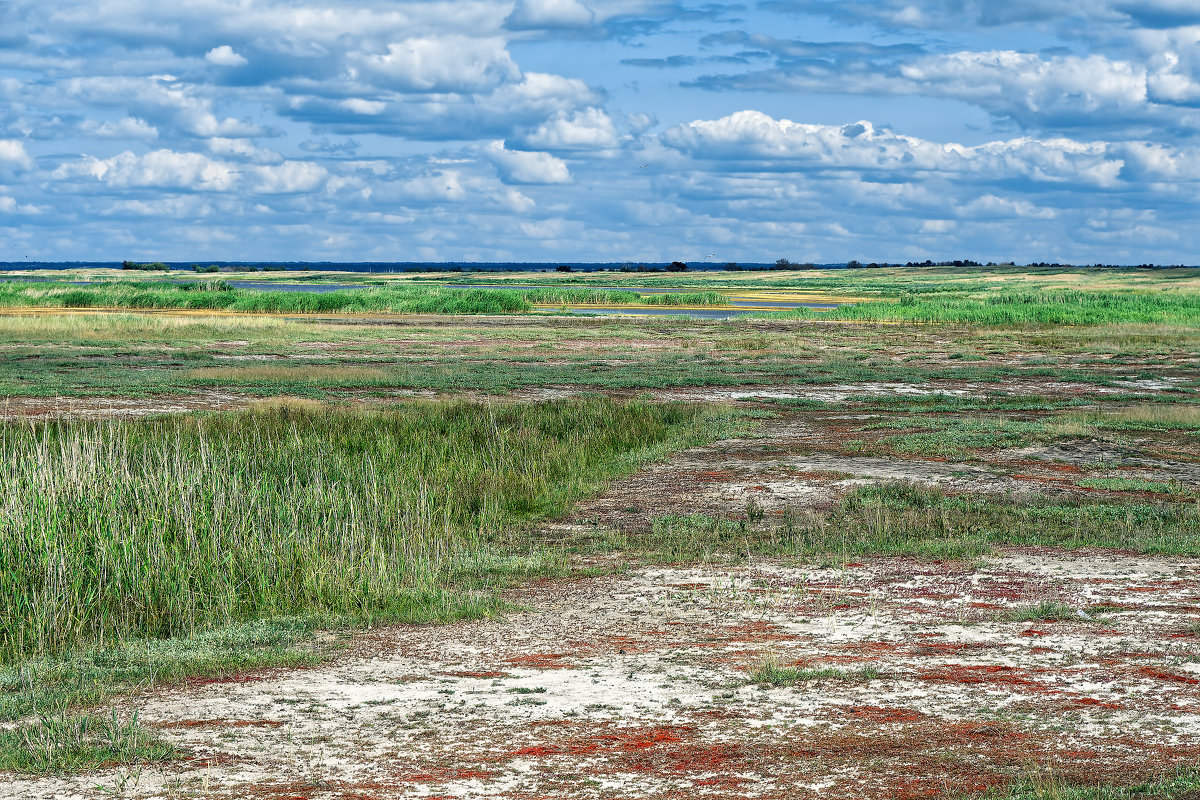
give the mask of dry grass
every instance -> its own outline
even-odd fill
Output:
[[[1170,404],[1140,404],[1117,410],[1108,412],[1107,416],[1117,421],[1131,423],[1141,423],[1174,427],[1200,428],[1200,405]]]

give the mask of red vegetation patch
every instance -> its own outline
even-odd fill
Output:
[[[1198,678],[1167,672],[1150,667],[1143,667],[1138,670],[1138,673],[1144,676],[1160,680],[1177,683],[1191,685],[1196,685],[1200,684],[1200,678]]]
[[[1054,691],[1038,681],[1031,679],[1032,671],[1001,665],[971,666],[967,665],[947,664],[935,669],[922,671],[918,676],[922,681],[966,685],[992,685],[1008,687],[1019,687],[1039,693]]]
[[[189,689],[217,684],[242,684],[253,683],[270,680],[289,674],[293,674],[302,667],[286,670],[279,668],[269,668],[257,670],[236,672],[228,674],[206,677],[192,677],[186,679],[175,687]]]
[[[390,776],[392,780],[400,783],[439,784],[457,780],[487,780],[494,777],[494,773],[482,770],[463,768],[435,768],[425,771],[416,771],[396,773]]]
[[[1099,708],[1114,710],[1119,710],[1123,708],[1121,704],[1110,702],[1102,701],[1096,698],[1088,697],[1081,697],[1070,701],[1067,705],[1070,709]]]
[[[506,662],[516,667],[536,669],[571,669],[575,666],[568,662],[569,654],[561,653],[537,653],[505,658]]]
[[[839,709],[839,712],[845,716],[880,724],[907,722],[914,722],[924,719],[926,715],[913,709],[901,708],[892,708],[867,705],[860,705]]]

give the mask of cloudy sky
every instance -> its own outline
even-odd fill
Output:
[[[1200,3],[1190,0],[767,0],[725,4],[666,0],[171,0],[0,0],[0,260],[572,260],[863,261],[958,258],[1029,261],[1200,263]]]

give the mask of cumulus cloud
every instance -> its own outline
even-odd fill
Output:
[[[517,0],[512,12],[505,20],[505,26],[514,30],[543,29],[566,29],[591,27],[596,22],[596,14],[592,9],[578,0]]]
[[[44,256],[78,258],[140,242],[181,259],[217,258],[232,245],[245,257],[389,258],[399,251],[429,258],[657,260],[718,254],[728,260],[962,257],[989,258],[1179,260],[1200,249],[1192,221],[1200,196],[1200,18],[1189,0],[779,0],[736,4],[641,0],[191,0],[185,3],[7,0],[0,13],[0,212],[32,214],[3,233]],[[726,115],[730,108],[792,108],[796,123],[756,110]],[[683,70],[698,77],[682,86],[666,84]],[[30,221],[54,235],[27,236]],[[808,40],[784,38],[788,29],[807,31]]]
[[[132,117],[126,117],[116,121],[102,121],[93,119],[83,120],[80,126],[80,130],[87,135],[99,139],[127,139],[150,140],[158,138],[159,134],[157,128],[140,119]]]
[[[503,82],[519,78],[520,72],[508,53],[503,40],[499,38],[478,38],[454,35],[437,37],[414,37],[388,44],[386,53],[353,55],[350,60],[352,67],[366,73],[382,88],[414,92],[473,92],[491,89]]]
[[[230,45],[223,45],[213,48],[206,53],[205,60],[218,66],[235,67],[247,65],[248,61],[245,57],[235,52]]]
[[[314,191],[323,186],[330,176],[326,169],[312,162],[294,161],[286,161],[278,165],[256,166],[249,168],[247,175],[252,181],[251,191],[262,194],[290,194]]]
[[[766,0],[761,6],[777,12],[819,15],[854,24],[871,23],[890,28],[907,28],[925,30],[961,30],[965,27],[993,28],[1002,26],[1052,23],[1068,19],[1112,19],[1118,15],[1107,0],[1005,0],[999,3],[992,0],[959,0],[953,3],[942,0]]]
[[[600,100],[600,95],[582,80],[546,73],[529,72],[521,75],[519,80],[505,82],[486,93],[387,93],[364,104],[353,98],[356,113],[348,115],[344,100],[335,100],[317,95],[294,96],[278,110],[282,115],[344,134],[379,133],[433,141],[509,137],[536,127],[542,122],[594,104]]]
[[[235,167],[198,153],[179,152],[163,149],[138,156],[129,150],[108,159],[87,157],[75,162],[64,164],[55,171],[54,177],[58,179],[87,176],[115,188],[152,187],[196,191],[211,191],[222,192],[231,190],[239,177]]]
[[[1095,55],[1082,56],[1068,55],[1046,57],[1033,53],[999,49],[994,51],[961,51],[948,54],[842,60],[838,58],[781,60],[775,68],[742,73],[705,75],[685,85],[723,91],[739,90],[915,96],[965,101],[1030,130],[1064,130],[1080,128],[1125,129],[1134,137],[1145,136],[1156,125],[1168,119],[1200,130],[1200,117],[1180,118],[1177,109],[1164,107],[1163,103],[1190,104],[1200,93],[1200,85],[1179,70],[1179,59],[1164,58],[1156,69],[1141,63]]]
[[[9,139],[0,139],[0,167],[27,169],[31,168],[32,162],[21,141]]]
[[[67,97],[92,106],[123,109],[135,117],[160,128],[169,127],[182,134],[207,138],[215,136],[232,137],[261,135],[262,129],[252,122],[228,117],[221,118],[214,113],[212,99],[201,95],[196,87],[181,83],[173,75],[152,75],[144,78],[114,77],[83,77],[69,79],[62,84],[62,91]]]
[[[616,147],[620,141],[613,120],[601,109],[590,107],[570,114],[559,112],[522,137],[522,142],[525,146],[550,150],[602,150]]]
[[[698,121],[668,129],[660,137],[664,143],[693,157],[737,164],[749,172],[846,170],[879,175],[913,175],[917,173],[953,175],[963,180],[1001,182],[1017,179],[1048,183],[1073,183],[1101,187],[1113,187],[1125,163],[1118,152],[1104,142],[1079,142],[1062,138],[1039,140],[1026,137],[968,147],[952,143],[938,143],[879,129],[865,121],[843,127],[780,121],[758,111],[742,111],[719,119]]]
[[[484,156],[494,164],[505,182],[520,184],[563,184],[571,182],[571,174],[565,162],[545,152],[535,152],[506,149],[504,141],[495,141],[488,144],[483,151]]]

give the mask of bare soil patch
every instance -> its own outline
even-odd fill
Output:
[[[23,798],[98,797],[125,779],[121,797],[401,798],[812,797],[858,798],[941,797],[1004,785],[1041,763],[1066,778],[1128,782],[1200,758],[1200,672],[1195,625],[1200,619],[1200,562],[1096,552],[1059,553],[1016,548],[983,565],[931,564],[887,557],[825,570],[780,562],[638,569],[627,576],[535,584],[511,595],[529,610],[509,617],[443,627],[396,627],[375,631],[339,660],[320,668],[186,687],[133,699],[144,721],[189,752],[188,759],[137,772],[110,770],[71,779],[11,780],[1,794]],[[785,665],[843,672],[788,687],[756,685],[749,673],[768,656]],[[1079,619],[1055,622],[1011,622],[1011,611],[1047,599],[1079,610]]]

